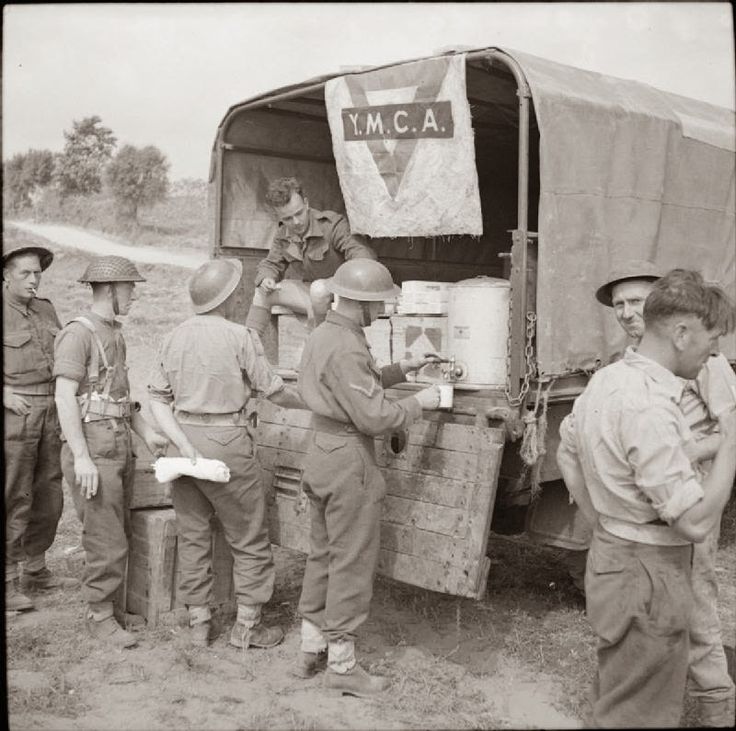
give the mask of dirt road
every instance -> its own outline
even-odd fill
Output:
[[[131,246],[109,238],[102,234],[64,225],[35,223],[23,221],[8,221],[7,224],[41,237],[58,246],[78,249],[96,255],[116,255],[125,257],[137,262],[149,264],[165,264],[194,270],[208,259],[206,252],[201,254],[174,252],[149,246],[141,247]]]

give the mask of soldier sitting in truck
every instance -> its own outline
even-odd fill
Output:
[[[279,220],[278,229],[266,258],[258,263],[255,278],[256,289],[246,322],[247,326],[262,335],[270,321],[270,306],[281,305],[299,313],[306,314],[314,327],[323,320],[332,300],[332,295],[325,287],[324,280],[332,276],[343,261],[357,258],[376,259],[375,253],[362,236],[351,234],[346,217],[332,211],[321,211],[311,208],[299,181],[293,177],[277,179],[269,185],[266,198]],[[287,270],[299,278],[283,280]]]

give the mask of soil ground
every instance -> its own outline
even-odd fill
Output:
[[[12,729],[360,729],[571,728],[584,726],[589,686],[595,672],[595,640],[586,621],[583,604],[566,573],[559,550],[530,545],[523,538],[492,535],[489,546],[491,565],[487,595],[480,601],[461,599],[377,578],[370,619],[362,630],[357,651],[370,670],[388,676],[393,684],[382,699],[366,700],[336,696],[322,687],[322,675],[304,682],[288,674],[299,647],[299,622],[296,611],[304,562],[303,555],[275,547],[277,585],[265,616],[286,631],[285,643],[270,651],[241,651],[226,644],[232,618],[223,618],[223,632],[208,649],[190,648],[186,628],[171,626],[138,629],[138,648],[112,652],[85,636],[82,604],[79,588],[36,595],[37,611],[5,617],[9,724]],[[191,270],[145,263],[141,268],[149,280],[125,325],[133,395],[143,396],[146,375],[161,335],[186,316],[188,305],[184,283]],[[41,287],[41,295],[51,298],[65,322],[82,307],[88,293],[76,282],[87,257],[54,244],[57,256]],[[736,593],[736,509],[732,500],[726,515],[719,558],[720,611],[724,641],[734,645]],[[65,510],[48,562],[52,570],[80,578],[83,570],[80,527],[67,492]],[[688,699],[683,720],[684,726],[698,726],[697,711]],[[97,253],[104,251],[104,239],[96,242]],[[13,230],[5,238],[20,236]]]

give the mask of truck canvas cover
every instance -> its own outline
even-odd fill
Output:
[[[736,137],[733,111],[662,91],[649,86],[567,66],[513,50],[486,48],[466,52],[468,65],[493,53],[509,57],[519,66],[531,92],[539,146],[538,240],[536,285],[536,357],[540,376],[552,376],[590,369],[606,360],[624,342],[610,310],[596,304],[593,295],[614,264],[625,258],[649,259],[666,269],[680,267],[695,269],[736,297],[736,235],[734,230]],[[313,96],[328,81],[348,74],[335,74],[264,94],[230,108],[218,131],[217,142],[290,149],[298,144],[302,157],[296,160],[281,157],[224,162],[220,234],[225,246],[268,247],[275,227],[261,198],[265,178],[289,173],[302,178],[307,190],[318,191],[323,206],[344,210],[329,130],[295,141],[287,128],[279,130],[279,116],[266,117],[270,99],[303,88]],[[265,120],[231,124],[242,110],[253,114],[262,108]],[[730,359],[736,358],[736,337],[732,334],[722,340],[721,347]],[[502,109],[513,131],[514,108]],[[397,68],[414,62],[406,61],[381,68]],[[529,144],[538,144],[533,134]]]

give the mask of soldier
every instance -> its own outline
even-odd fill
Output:
[[[383,388],[404,380],[406,373],[430,361],[408,360],[378,370],[370,353],[363,330],[375,320],[384,302],[396,297],[398,290],[385,266],[372,260],[356,260],[343,263],[325,286],[339,298],[335,312],[328,313],[325,322],[315,329],[305,346],[297,382],[301,396],[313,413],[314,438],[304,465],[303,484],[311,506],[310,548],[299,605],[302,622],[302,652],[295,671],[301,677],[311,677],[320,667],[327,649],[327,686],[349,695],[370,696],[387,688],[386,679],[369,675],[356,661],[354,645],[357,629],[367,619],[379,549],[379,523],[385,484],[374,457],[374,436],[407,428],[422,415],[422,410],[439,407],[439,390],[435,385],[398,401],[388,401]]]
[[[53,253],[41,246],[20,246],[3,253],[3,311],[5,506],[6,552],[5,575],[5,605],[7,611],[33,610],[33,602],[23,591],[73,586],[80,583],[74,579],[53,575],[45,565],[45,552],[53,543],[63,507],[63,497],[61,481],[59,426],[53,397],[54,389],[52,376],[54,339],[61,326],[52,302],[37,296],[41,275],[53,261]],[[25,565],[19,588],[19,564],[24,561]]]
[[[645,329],[636,350],[628,347],[622,359],[596,373],[560,428],[561,441],[557,457],[565,482],[586,516],[596,521],[585,576],[587,614],[598,639],[598,674],[594,688],[593,722],[597,727],[674,726],[679,723],[688,668],[693,661],[690,638],[699,633],[697,583],[690,580],[693,543],[703,542],[717,527],[734,479],[736,452],[732,446],[736,431],[736,411],[733,402],[716,411],[720,429],[713,466],[702,483],[692,465],[692,430],[681,408],[684,380],[697,379],[717,346],[717,338],[734,328],[734,309],[720,289],[705,285],[699,274],[675,269],[654,284],[642,307]],[[733,724],[733,689],[729,698],[708,699],[704,720],[711,725]],[[693,641],[692,648],[708,639],[703,636]],[[715,596],[711,596],[711,613],[715,611]],[[696,613],[692,615],[695,592]]]
[[[295,389],[286,387],[267,362],[259,338],[233,320],[237,301],[234,295],[242,277],[242,263],[235,259],[218,259],[202,265],[194,274],[188,286],[195,314],[177,327],[164,339],[148,388],[152,413],[165,433],[184,456],[196,461],[200,456],[223,461],[230,469],[230,481],[224,484],[188,476],[176,478],[172,494],[177,523],[182,598],[188,608],[192,643],[206,647],[212,637],[210,605],[213,586],[211,559],[211,516],[218,515],[233,556],[233,579],[238,605],[237,616],[229,642],[237,647],[271,648],[282,641],[282,629],[263,625],[260,608],[271,599],[274,582],[274,568],[266,520],[267,504],[244,409],[252,393],[256,391],[280,406],[299,408],[304,406]]]
[[[314,326],[323,320],[332,299],[331,293],[324,286],[325,279],[331,277],[344,261],[359,258],[376,259],[375,253],[367,244],[362,236],[352,235],[345,217],[332,211],[320,211],[311,208],[299,182],[294,178],[280,178],[270,184],[265,198],[275,211],[279,221],[277,233],[266,258],[258,264],[255,279],[256,290],[246,323],[262,336],[270,318],[270,306],[279,304],[308,315]],[[282,280],[287,272],[298,277]]]
[[[126,501],[134,479],[135,458],[132,449],[131,428],[139,435],[154,455],[166,449],[167,441],[153,430],[141,416],[139,403],[130,400],[125,343],[117,316],[127,315],[135,298],[135,283],[145,281],[131,261],[117,256],[102,256],[92,260],[79,281],[91,285],[93,301],[91,309],[67,324],[57,337],[55,347],[56,402],[64,440],[61,455],[63,474],[72,491],[76,510],[83,527],[82,541],[86,561],[82,593],[88,605],[85,622],[89,635],[116,647],[129,647],[136,644],[136,638],[119,625],[114,616],[124,616],[124,608],[115,606],[116,595],[123,583],[128,549],[129,516]]]

